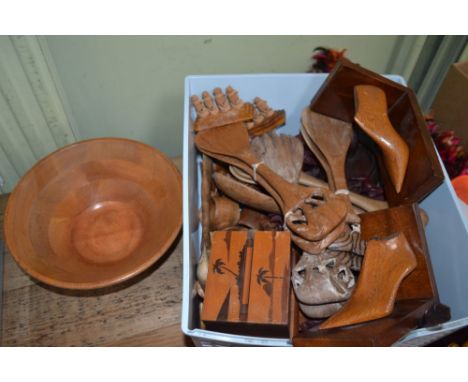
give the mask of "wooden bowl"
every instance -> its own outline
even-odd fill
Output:
[[[72,289],[92,289],[108,286],[128,279],[146,269],[162,256],[176,238],[182,224],[182,192],[180,173],[171,161],[157,150],[140,142],[116,138],[102,138],[78,142],[58,150],[38,162],[19,182],[9,198],[6,210],[4,223],[6,243],[11,253],[22,269],[38,280],[54,286]]]

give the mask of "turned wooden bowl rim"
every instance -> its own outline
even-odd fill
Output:
[[[13,246],[12,244],[13,240],[10,230],[13,230],[11,216],[15,214],[13,209],[17,203],[17,191],[23,182],[34,173],[37,168],[52,157],[62,152],[70,150],[78,146],[96,142],[125,142],[131,145],[137,145],[147,150],[151,150],[164,163],[173,170],[174,179],[182,196],[182,177],[180,172],[176,165],[163,153],[157,149],[145,143],[139,141],[126,138],[116,137],[100,137],[82,140],[66,145],[50,153],[36,162],[19,180],[12,191],[9,196],[4,214],[4,222],[3,226],[5,243],[10,253],[22,270],[35,279],[51,286],[65,289],[76,290],[91,290],[107,287],[124,282],[138,275],[147,269],[163,256],[174,242],[180,231],[182,224],[182,213],[178,217],[176,228],[170,234],[161,246],[153,251],[151,255],[146,260],[136,265],[132,270],[103,280],[86,282],[76,282],[60,280],[54,278],[37,271],[26,262],[21,255],[12,250]],[[182,211],[182,200],[180,200],[181,210]]]

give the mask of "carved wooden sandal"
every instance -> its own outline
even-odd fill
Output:
[[[394,129],[388,117],[386,96],[384,91],[378,87],[367,85],[354,86],[355,107],[356,111],[354,119],[361,128],[375,141],[382,151],[384,162],[392,183],[397,193],[401,191],[408,163],[409,155],[409,149],[406,143]]]

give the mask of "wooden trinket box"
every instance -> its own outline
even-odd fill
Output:
[[[212,235],[212,246],[205,295],[205,302],[201,318],[208,329],[232,333],[263,335],[275,337],[288,336],[290,293],[290,232],[258,231],[214,231]]]

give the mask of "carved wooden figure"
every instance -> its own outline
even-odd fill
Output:
[[[288,232],[258,231],[252,235],[252,231],[217,231],[212,233],[212,250],[208,278],[205,293],[205,302],[202,314],[202,319],[208,329],[219,330],[237,333],[254,333],[258,335],[266,335],[279,336],[288,334],[290,290],[290,238]]]

